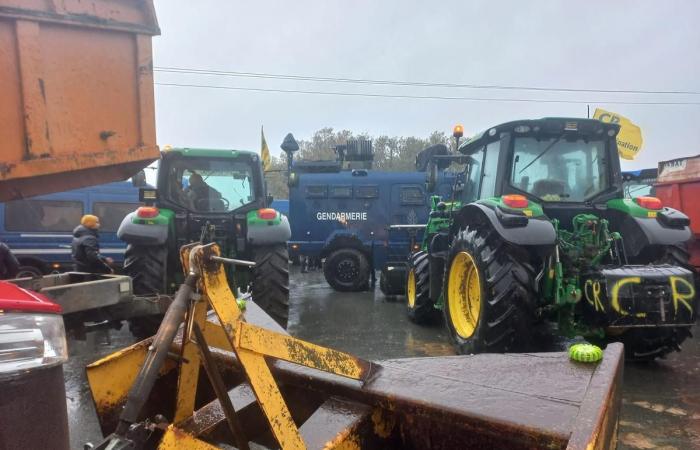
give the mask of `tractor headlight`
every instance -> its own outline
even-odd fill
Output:
[[[63,320],[60,314],[40,314],[30,313],[0,312],[0,374],[21,371],[39,367],[45,367],[64,363],[67,359],[67,348]]]

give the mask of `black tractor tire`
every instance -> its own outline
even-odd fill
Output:
[[[141,246],[129,244],[126,250],[123,268],[124,273],[131,277],[134,296],[155,296],[166,293],[168,252],[166,246]],[[133,317],[128,320],[130,333],[136,338],[143,339],[154,335],[159,328],[163,315],[148,315],[150,316]]]
[[[439,313],[430,297],[430,271],[429,256],[427,252],[423,251],[418,251],[409,257],[408,269],[406,279],[406,309],[409,320],[417,324],[425,324],[433,322],[439,317]]]
[[[274,245],[257,247],[253,249],[253,259],[256,264],[252,272],[252,300],[259,306],[279,324],[286,329],[288,323],[289,309],[289,258],[287,248],[285,244]]]
[[[19,265],[18,272],[16,278],[25,278],[29,277],[34,278],[41,277],[44,275],[44,271],[40,268],[34,265]]]
[[[392,276],[390,275],[387,267],[384,267],[380,273],[380,278],[379,282],[380,290],[385,297],[390,298],[394,298],[405,294],[405,283],[402,276],[400,280],[396,280],[399,276]]]
[[[496,231],[486,226],[476,227],[470,226],[459,231],[453,240],[449,253],[444,280],[444,319],[458,354],[518,352],[529,350],[532,344],[534,326],[535,292],[535,272],[524,249],[506,244],[498,235]]]
[[[682,342],[693,335],[688,327],[661,327],[657,328],[641,328],[631,329],[622,334],[618,339],[625,345],[625,357],[627,361],[651,361],[657,358],[662,358],[673,351],[680,351]],[[656,264],[667,264],[682,267],[692,271],[695,275],[696,291],[698,284],[698,275],[689,263],[689,253],[681,246],[668,246],[661,257],[652,262]]]
[[[368,260],[365,254],[360,250],[353,248],[342,248],[332,252],[326,259],[323,265],[324,277],[331,287],[337,291],[346,292],[354,292],[366,290],[369,286],[370,268]]]

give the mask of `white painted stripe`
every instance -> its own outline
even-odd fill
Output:
[[[72,238],[72,234],[40,234],[22,233],[21,232],[20,237],[25,238]]]
[[[12,249],[13,254],[17,255],[48,254],[71,254],[71,249]],[[100,250],[100,253],[111,254],[121,254],[125,253],[125,249],[121,248],[106,248]]]

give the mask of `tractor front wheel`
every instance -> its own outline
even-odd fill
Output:
[[[534,293],[535,281],[533,268],[527,261],[527,254],[520,248],[509,246],[491,229],[467,227],[456,235],[450,248],[444,286],[444,318],[453,341],[459,354],[512,352],[526,350],[531,346],[534,317],[535,298]]]
[[[419,251],[410,255],[406,283],[406,300],[408,318],[413,322],[417,324],[425,324],[434,320],[438,315],[430,296],[429,288],[430,284],[430,268],[428,254],[424,251]]]
[[[365,290],[369,284],[370,269],[368,259],[362,251],[354,248],[343,248],[334,251],[327,257],[323,265],[324,274],[325,278],[331,287],[338,291],[349,292],[353,292]]]
[[[259,306],[279,324],[286,329],[288,321],[289,309],[289,270],[288,251],[285,244],[258,247],[253,250],[254,260],[256,264],[253,270],[252,291],[252,299]]]

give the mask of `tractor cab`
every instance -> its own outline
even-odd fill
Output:
[[[174,209],[184,210],[194,213],[224,213],[264,206],[265,192],[262,172],[258,155],[250,152],[231,150],[180,149],[164,152],[158,176],[158,202]]]
[[[527,120],[512,122],[496,126],[468,140],[460,147],[460,151],[471,156],[474,161],[469,168],[462,196],[465,204],[473,200],[515,194],[540,204],[548,215],[555,217],[562,215],[563,222],[570,222],[569,212],[575,214],[594,209],[594,205],[605,204],[608,199],[622,197],[620,169],[615,140],[619,126],[588,119],[545,118],[540,120]]]

